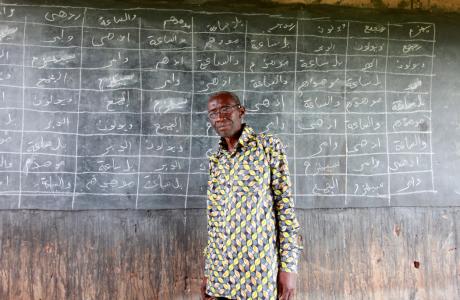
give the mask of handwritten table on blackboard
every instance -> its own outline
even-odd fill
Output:
[[[435,192],[433,168],[431,99],[436,32],[434,23],[420,22],[379,23],[323,18],[292,18],[283,16],[156,9],[102,9],[67,7],[3,5],[0,9],[0,191],[3,208],[81,209],[100,208],[183,208],[204,205],[208,173],[207,157],[219,140],[207,120],[206,105],[209,94],[223,89],[238,93],[247,109],[246,121],[258,131],[275,133],[286,143],[297,205],[301,207],[344,207],[365,202],[370,205],[391,205],[392,198]]]

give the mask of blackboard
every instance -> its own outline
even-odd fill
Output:
[[[162,8],[101,8],[2,4],[0,10],[0,209],[168,209],[205,207],[207,176],[207,157],[219,140],[207,121],[206,106],[208,94],[220,90],[230,90],[239,94],[248,112],[245,121],[259,132],[270,132],[279,135],[286,145],[294,187],[296,205],[300,208],[448,205],[460,205],[460,190],[457,179],[460,151],[458,111],[460,46],[457,38],[460,20],[456,15],[328,8],[312,9],[306,7],[288,13]]]

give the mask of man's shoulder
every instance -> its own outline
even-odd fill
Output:
[[[262,144],[264,148],[270,148],[277,147],[280,145],[282,145],[282,142],[280,138],[270,133],[257,133],[256,136],[257,141]]]

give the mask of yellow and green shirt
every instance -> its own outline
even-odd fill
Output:
[[[208,189],[207,195],[208,231],[208,242],[204,252],[205,256],[205,275],[207,279],[207,293],[212,296],[234,299],[277,299],[277,278],[278,270],[289,272],[297,272],[297,262],[301,247],[297,242],[299,224],[295,215],[287,161],[283,146],[279,138],[266,134],[256,134],[251,127],[243,125],[244,128],[234,152],[226,152],[222,139],[218,151],[210,157]]]

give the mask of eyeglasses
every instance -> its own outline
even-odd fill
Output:
[[[240,105],[238,104],[234,105],[229,105],[223,106],[208,113],[208,115],[209,119],[214,120],[218,118],[219,113],[227,115],[232,113],[234,108],[236,107],[240,108]]]

